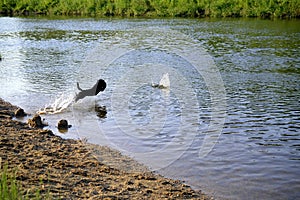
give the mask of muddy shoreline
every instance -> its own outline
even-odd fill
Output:
[[[64,139],[53,134],[50,130],[46,130],[35,128],[31,128],[25,123],[15,120],[15,111],[19,108],[5,101],[0,98],[0,155],[1,167],[8,163],[8,171],[15,172],[17,181],[21,184],[22,193],[32,195],[38,190],[42,197],[49,196],[54,199],[212,199],[193,189],[179,181],[166,178],[151,172],[145,167],[116,151],[109,148],[96,145],[86,144],[80,140]],[[122,166],[122,168],[117,168],[113,166]]]

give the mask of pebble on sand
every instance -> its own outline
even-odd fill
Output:
[[[15,112],[16,113],[14,113],[16,118],[20,118],[26,116],[27,116],[27,115],[23,109],[22,108],[18,108]]]
[[[35,114],[32,119],[28,119],[28,123],[31,127],[36,128],[42,128],[46,126],[48,126],[44,123],[43,122],[40,116],[41,115]]]

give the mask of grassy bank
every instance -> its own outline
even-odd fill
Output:
[[[0,13],[4,15],[31,15],[35,14],[52,15],[69,15],[92,16],[137,16],[190,17],[249,17],[278,18],[293,18],[300,17],[300,0],[0,0]]]

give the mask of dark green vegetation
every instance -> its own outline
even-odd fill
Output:
[[[283,18],[289,18],[300,17],[300,0],[0,0],[0,13],[4,15],[31,15],[35,14],[52,15],[69,15],[92,16],[145,16],[198,17],[244,17]]]

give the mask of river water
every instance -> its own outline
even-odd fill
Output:
[[[224,19],[91,19],[73,18],[69,19],[25,18],[15,18],[1,17],[0,22],[0,82],[1,88],[0,97],[22,107],[31,114],[46,107],[67,107],[63,111],[53,114],[42,115],[56,134],[66,138],[81,138],[93,143],[110,146],[135,159],[163,175],[182,180],[196,189],[200,189],[218,199],[300,199],[300,21],[296,20]],[[106,90],[95,97],[88,97],[76,103],[71,102],[76,92],[76,81],[83,88],[90,88],[101,77],[107,82]],[[170,88],[162,89],[150,87],[152,83],[158,83],[165,72],[169,74]],[[61,133],[56,128],[57,120],[66,118],[73,125],[67,132]],[[95,107],[105,107],[107,113],[96,112]]]

